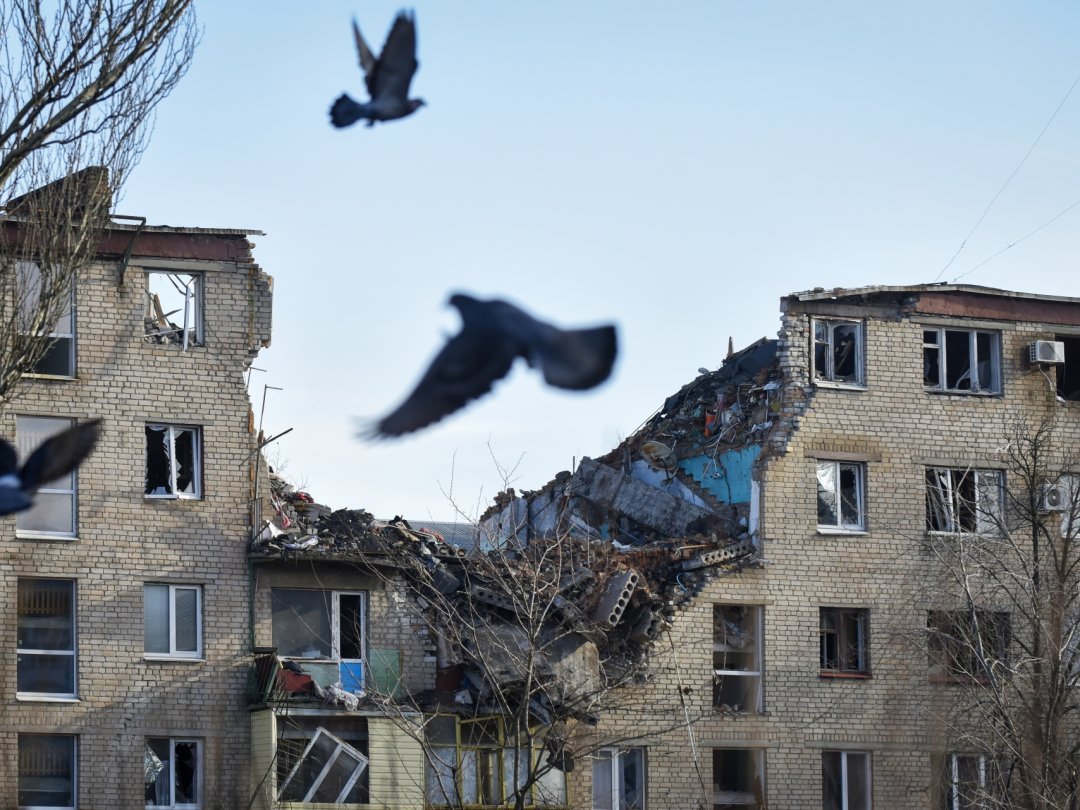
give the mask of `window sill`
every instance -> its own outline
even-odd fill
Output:
[[[821,670],[818,676],[824,680],[870,680],[873,676],[869,673],[842,671]]]
[[[81,699],[77,696],[71,695],[54,695],[34,693],[16,692],[16,700],[23,702],[67,703],[68,704],[80,703]]]
[[[15,540],[54,541],[59,541],[67,543],[79,541],[78,535],[61,534],[16,530]]]
[[[975,398],[1003,398],[1003,392],[949,390],[923,387],[927,394],[939,396],[952,396],[964,398],[974,397]]]
[[[158,495],[144,494],[144,500],[151,501],[200,501],[204,499],[201,495],[195,496],[163,495]]]
[[[159,663],[203,664],[208,660],[204,657],[189,657],[173,655],[159,654],[144,654],[141,659],[146,662]]]
[[[860,392],[864,392],[868,390],[866,385],[862,383],[846,383],[827,380],[820,380],[816,379],[811,381],[815,387],[827,389]]]
[[[846,528],[823,526],[816,526],[817,535],[828,535],[832,536],[841,535],[852,535],[857,536],[868,535],[869,531],[863,528]]]
[[[22,376],[27,379],[38,380],[71,381],[74,381],[78,379],[75,375],[59,375],[39,373],[27,373]]]

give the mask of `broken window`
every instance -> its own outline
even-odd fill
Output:
[[[1056,335],[1054,339],[1063,343],[1064,353],[1064,363],[1056,367],[1057,377],[1057,395],[1066,401],[1080,401],[1080,336],[1074,335]]]
[[[34,504],[30,509],[16,513],[16,535],[23,537],[70,538],[76,537],[76,490],[77,472],[73,471],[63,476],[43,484],[34,497]],[[24,459],[48,438],[70,428],[74,421],[70,419],[33,416],[16,416],[16,445],[20,458]]]
[[[926,473],[927,532],[957,533],[1000,534],[1002,526],[1003,476],[1002,471],[990,470],[927,468]]]
[[[870,753],[838,751],[824,751],[822,755],[823,797],[822,810],[871,810],[871,758]]]
[[[593,810],[645,810],[645,753],[643,748],[616,749],[606,748],[597,752],[593,758],[592,778]]]
[[[1000,334],[993,331],[941,328],[923,328],[924,386],[929,389],[952,392],[994,394],[1001,393],[1000,356]]]
[[[304,784],[309,789],[327,763],[325,753],[330,745],[320,746],[313,756],[304,757],[319,731],[328,733],[351,748],[356,753],[346,757],[329,775],[346,773],[348,764],[356,765],[358,754],[366,759],[369,755],[369,738],[366,718],[332,713],[310,715],[291,714],[278,717],[279,734],[275,762],[276,774],[282,801],[286,795],[302,797],[291,801],[304,801]],[[363,768],[341,802],[351,804],[365,804],[369,802],[370,765]],[[286,783],[293,771],[293,785],[286,794]],[[332,792],[332,787],[327,784],[324,795]],[[320,801],[312,797],[311,802]],[[339,780],[337,784],[344,786]]]
[[[48,344],[42,357],[38,360],[31,373],[36,375],[71,378],[75,375],[74,284],[67,284],[66,289],[59,287],[59,279],[44,279],[46,288],[57,286],[52,292],[63,301],[51,304],[42,300],[42,271],[37,263],[21,261],[16,263],[17,291],[21,332],[40,336],[34,339],[40,339]]]
[[[856,385],[862,385],[863,350],[862,323],[855,321],[825,320],[814,319],[814,364],[813,375],[815,380],[819,380]]]
[[[758,713],[763,710],[761,680],[763,608],[759,606],[737,605],[714,605],[713,702],[716,709],[731,712]]]
[[[819,529],[853,530],[860,531],[865,529],[864,491],[865,465],[861,463],[830,461],[817,461],[817,499],[818,525]]]
[[[713,783],[713,810],[762,810],[766,807],[765,794],[765,755],[762,749],[713,749],[712,779]]]
[[[147,300],[144,319],[146,341],[150,343],[176,345],[186,350],[189,346],[202,344],[203,278],[200,274],[162,271],[147,271],[146,276],[146,294]]]
[[[868,641],[869,611],[865,609],[828,607],[820,607],[820,667],[822,674],[837,674],[870,675]]]
[[[197,499],[201,497],[201,431],[199,427],[149,424],[145,428],[147,452],[147,468],[145,484],[145,496],[151,498]]]
[[[984,610],[962,611],[929,611],[927,624],[928,636],[929,671],[931,680],[948,681],[984,680],[1007,662],[1010,639],[1010,617],[1008,613]]]
[[[75,698],[76,648],[75,625],[75,580],[19,578],[17,588],[18,632],[17,655],[17,689],[19,693]]]
[[[162,584],[144,584],[144,650],[147,655],[197,659],[202,657],[202,633],[201,586]]]
[[[362,591],[332,591],[272,588],[271,595],[273,645],[281,656],[305,659],[324,659],[338,662],[339,677],[345,690],[353,693],[363,689],[365,677],[364,664],[366,657],[366,593]]]
[[[459,807],[465,805],[502,806],[512,802],[518,791],[527,790],[526,804],[540,806],[565,806],[567,799],[564,771],[551,767],[541,774],[538,758],[545,755],[540,751],[514,745],[505,736],[502,717],[492,717],[464,719],[446,715],[438,715],[429,719],[425,726],[426,779],[428,804],[434,807]],[[530,789],[524,788],[531,772],[539,778]]]
[[[61,808],[67,810],[74,810],[76,802],[77,737],[72,735],[34,734],[18,734],[18,795],[17,800],[19,808]]]
[[[938,767],[941,772],[939,801],[936,806],[942,810],[986,810],[1001,807],[1006,792],[1000,767],[993,758],[980,754],[949,753],[943,757],[937,757]]]
[[[145,806],[149,808],[198,808],[200,802],[201,754],[199,741],[190,739],[158,738],[147,738],[144,750],[144,772]]]
[[[356,803],[360,801],[357,785],[368,765],[368,757],[348,743],[320,726],[282,783],[279,792],[278,801],[285,802],[322,803],[335,804]]]

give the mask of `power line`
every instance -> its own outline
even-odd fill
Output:
[[[1019,163],[994,195],[986,206],[977,220],[954,253],[935,278],[934,282],[938,281],[955,261],[966,245],[968,241],[981,224],[995,203],[1024,165],[1045,134],[1072,93],[1080,82],[1080,75],[1078,75],[1044,126]],[[972,272],[975,268],[967,272]]]

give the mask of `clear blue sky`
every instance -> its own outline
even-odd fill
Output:
[[[482,510],[508,478],[519,489],[537,488],[583,455],[601,455],[631,433],[700,368],[719,366],[731,335],[737,347],[777,332],[780,295],[814,287],[923,283],[935,279],[1080,75],[1080,6],[1071,2],[755,3],[416,2],[421,67],[412,87],[429,105],[404,122],[334,131],[326,111],[339,92],[364,95],[349,23],[355,13],[371,45],[378,50],[398,6],[384,2],[248,2],[202,3],[203,41],[188,77],[160,109],[154,138],[118,209],[158,224],[260,229],[255,257],[275,279],[274,344],[258,358],[251,391],[257,413],[267,383],[267,434],[293,428],[270,456],[321,503],[369,510],[380,517],[455,518],[447,493],[467,516]],[[407,391],[458,321],[444,301],[456,289],[514,300],[563,325],[617,321],[623,350],[612,381],[587,395],[556,393],[519,367],[487,399],[411,438],[374,445],[355,439],[356,421],[386,413]],[[943,277],[951,281],[1080,200],[1080,87]],[[1080,206],[962,279],[966,283],[1080,297]]]

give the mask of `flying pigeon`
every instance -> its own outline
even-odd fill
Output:
[[[420,98],[408,99],[409,87],[418,66],[416,58],[416,30],[413,16],[410,12],[400,11],[394,21],[380,55],[377,60],[364,40],[357,23],[353,20],[353,28],[360,63],[371,100],[365,104],[358,103],[345,93],[335,101],[330,110],[331,123],[341,129],[365,117],[369,128],[377,121],[388,121],[408,116],[426,103]]]
[[[458,292],[448,302],[459,310],[463,323],[461,331],[449,340],[432,362],[415,389],[398,408],[374,424],[368,433],[369,438],[387,438],[401,436],[434,423],[490,391],[494,383],[508,373],[516,358],[523,356],[531,367],[539,368],[548,384],[569,390],[586,390],[599,384],[609,377],[617,352],[616,330],[613,325],[571,330],[563,330],[536,319],[510,303],[499,300],[482,301]]]
[[[0,437],[0,515],[5,515],[29,509],[33,504],[33,496],[42,485],[55,480],[73,471],[92,451],[99,437],[101,419],[95,419],[74,426],[48,438],[33,451],[19,469],[16,450],[10,443]]]

